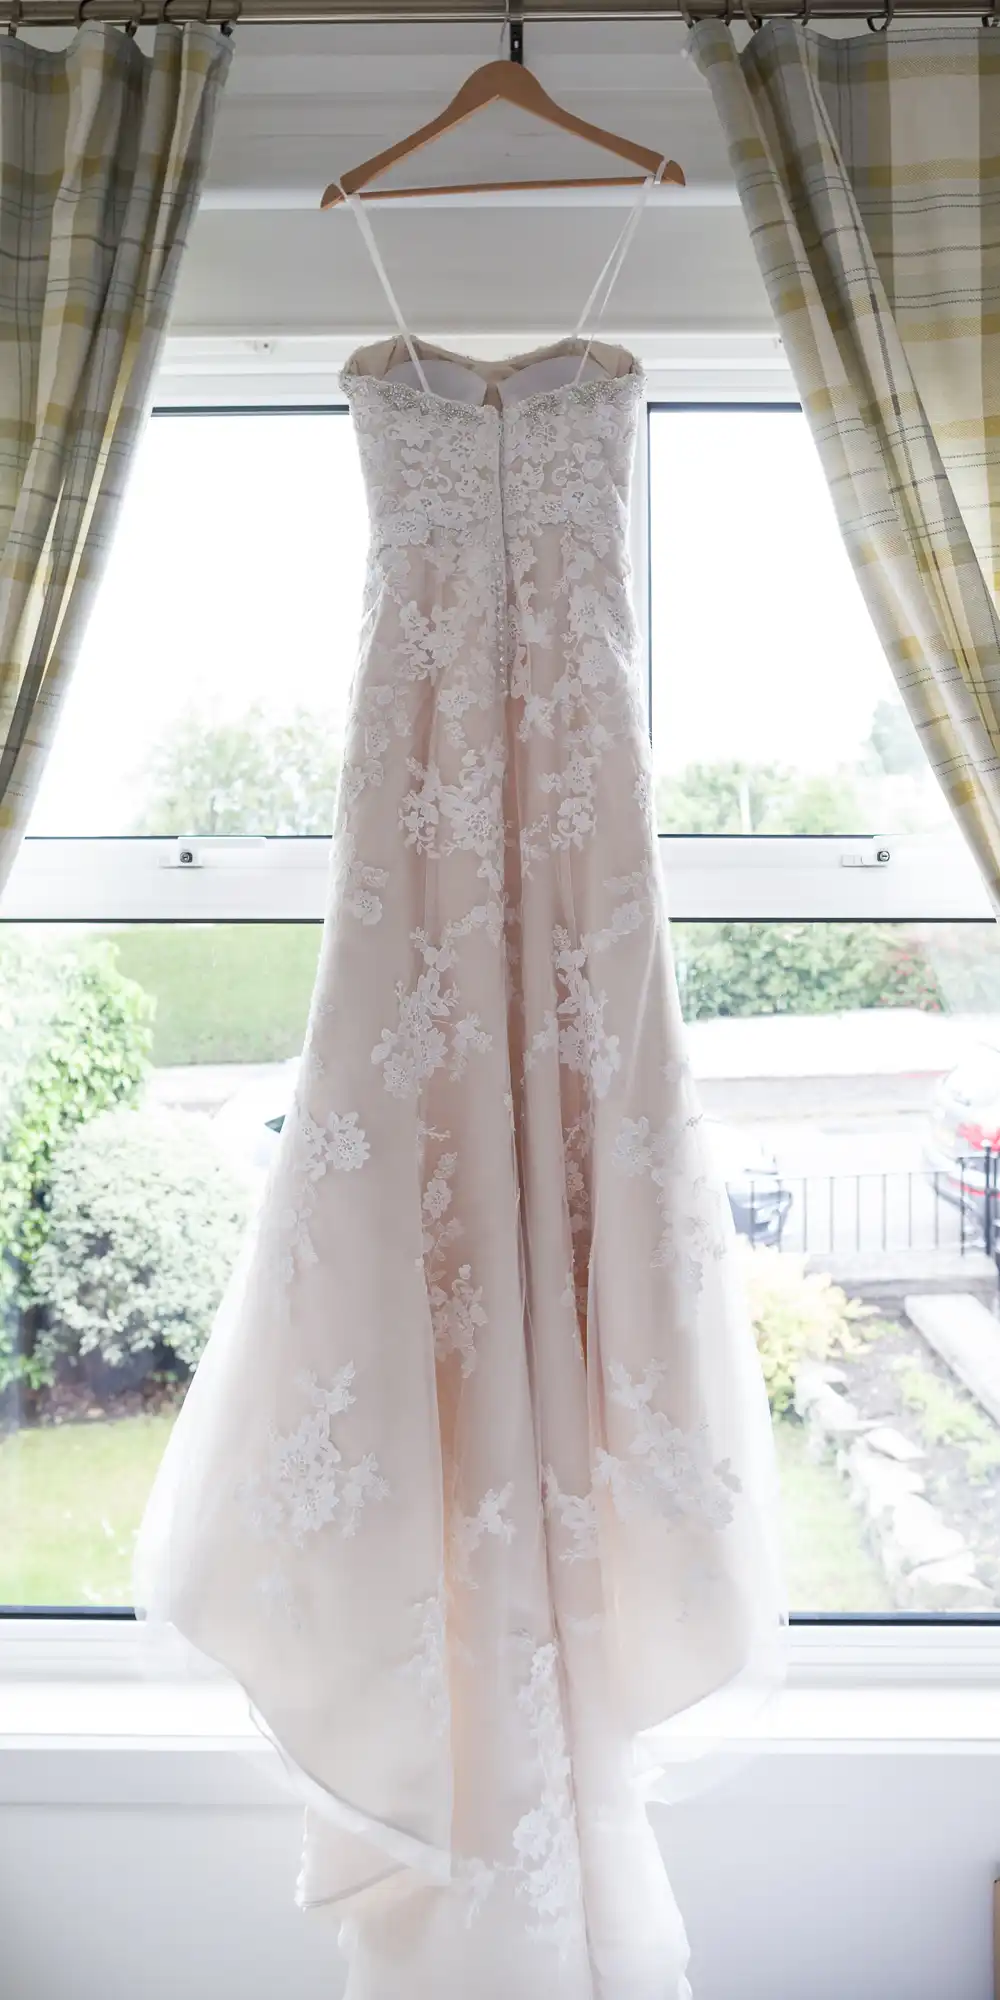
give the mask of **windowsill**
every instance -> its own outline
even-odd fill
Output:
[[[11,1680],[0,1686],[0,1806],[77,1804],[289,1807],[290,1795],[282,1784],[279,1758],[254,1729],[241,1691],[222,1681],[174,1683],[92,1679],[75,1681]],[[748,1748],[751,1771],[768,1767],[760,1781],[784,1798],[800,1783],[834,1782],[844,1760],[879,1756],[896,1759],[1000,1754],[1000,1684],[791,1685],[775,1700]],[[828,1767],[817,1779],[816,1759]]]
[[[289,1807],[278,1755],[256,1731],[239,1688],[204,1663],[199,1670],[161,1651],[151,1655],[146,1630],[132,1621],[0,1620],[0,1805]],[[1000,1754],[1000,1625],[877,1625],[795,1627],[791,1631],[789,1684],[768,1708],[741,1764],[773,1801],[793,1801],[819,1784],[832,1799],[860,1760],[880,1757],[911,1765],[928,1757]]]

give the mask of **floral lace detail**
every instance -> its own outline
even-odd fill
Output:
[[[553,1468],[547,1465],[543,1470],[542,1493],[547,1518],[558,1526],[560,1533],[557,1546],[558,1559],[563,1562],[571,1563],[598,1558],[599,1552],[596,1501],[593,1492],[581,1495],[563,1493]]]
[[[354,862],[349,868],[344,891],[344,909],[366,927],[380,923],[383,913],[383,902],[378,892],[388,885],[389,875],[386,869]]]
[[[582,848],[596,829],[597,779],[607,751],[641,722],[641,706],[633,666],[637,648],[630,599],[625,537],[622,532],[642,376],[636,371],[616,380],[581,384],[579,396],[530,399],[512,409],[504,429],[504,491],[509,566],[517,615],[511,694],[522,707],[517,732],[522,743],[536,736],[560,746],[550,768],[539,775],[540,791],[554,800],[551,810],[527,830],[526,868],[529,873],[546,853]],[[536,603],[535,571],[543,535],[557,525],[561,528],[562,576],[553,606]],[[549,653],[557,665],[547,686],[539,686],[533,658]]]
[[[514,1537],[514,1526],[505,1513],[513,1494],[513,1484],[508,1482],[502,1489],[490,1489],[483,1497],[474,1515],[466,1514],[456,1507],[452,1514],[451,1527],[452,1576],[455,1583],[474,1589],[478,1587],[472,1573],[472,1559],[486,1536],[492,1536],[510,1545]]]
[[[248,1509],[253,1527],[260,1533],[285,1536],[297,1547],[301,1547],[306,1536],[334,1523],[343,1537],[354,1536],[362,1510],[369,1501],[385,1497],[390,1491],[375,1457],[369,1453],[350,1464],[333,1439],[333,1420],[354,1406],[354,1364],[348,1362],[338,1371],[328,1389],[321,1386],[313,1373],[301,1371],[294,1379],[310,1408],[293,1430],[283,1434],[271,1429],[269,1461],[266,1471],[245,1481],[237,1496]]]
[[[547,1937],[564,1950],[571,1942],[580,1920],[581,1874],[572,1791],[571,1770],[563,1720],[556,1645],[548,1643],[533,1650],[528,1676],[518,1692],[517,1707],[525,1720],[541,1771],[541,1788],[538,1803],[519,1819],[513,1831],[515,1889],[530,1904],[536,1920],[530,1927],[536,1936]]]
[[[383,1082],[388,1093],[400,1098],[415,1097],[436,1070],[445,1068],[453,1082],[463,1076],[470,1052],[489,1050],[492,1037],[482,1030],[477,1015],[466,1015],[453,1023],[451,1018],[460,1003],[459,989],[445,978],[456,962],[452,946],[433,947],[422,932],[415,932],[413,938],[427,967],[410,990],[401,981],[395,986],[400,1015],[396,1029],[385,1029],[371,1056],[372,1064],[383,1065]]]
[[[703,1123],[702,1113],[686,1091],[690,1071],[686,1060],[678,1057],[665,1068],[664,1082],[678,1093],[678,1102],[655,1133],[647,1117],[622,1119],[612,1156],[616,1169],[631,1178],[649,1176],[656,1188],[662,1228],[652,1260],[654,1267],[670,1269],[695,1297],[703,1288],[706,1263],[722,1259],[728,1242],[728,1204],[718,1178],[708,1172],[704,1149],[691,1142]]]
[[[450,1702],[447,1673],[446,1616],[443,1589],[415,1607],[415,1620],[417,1627],[417,1641],[414,1654],[402,1669],[404,1678],[413,1683],[426,1713],[429,1726],[434,1737],[442,1737],[450,1725]]]
[[[604,1097],[621,1062],[620,1037],[607,1034],[603,1019],[608,996],[596,993],[586,971],[590,960],[637,930],[648,920],[650,909],[647,879],[641,870],[630,876],[604,884],[610,893],[626,897],[613,908],[610,923],[599,931],[584,934],[575,947],[565,926],[556,926],[553,933],[553,962],[558,981],[565,990],[555,1013],[546,1012],[542,1029],[535,1033],[524,1060],[526,1069],[533,1067],[542,1053],[556,1048],[561,1063],[586,1079],[596,1098]]]
[[[459,852],[468,852],[480,857],[478,874],[495,894],[502,890],[505,828],[502,789],[505,764],[504,742],[497,736],[482,755],[469,748],[462,757],[456,783],[445,783],[435,762],[424,766],[412,759],[408,760],[408,770],[417,783],[404,799],[398,813],[405,844],[428,858],[440,860]]]
[[[627,1461],[601,1450],[596,1453],[595,1481],[609,1490],[617,1514],[624,1521],[651,1508],[674,1523],[687,1519],[713,1530],[725,1529],[734,1517],[733,1497],[742,1488],[728,1460],[713,1462],[711,1438],[707,1423],[684,1432],[653,1408],[654,1392],[668,1371],[663,1362],[648,1365],[637,1381],[618,1362],[610,1365],[611,1402],[635,1416],[634,1430]]]
[[[423,1257],[434,1336],[435,1354],[440,1363],[453,1353],[460,1357],[462,1377],[467,1378],[473,1371],[477,1362],[476,1334],[489,1323],[483,1304],[483,1287],[474,1286],[471,1263],[461,1263],[449,1278],[449,1250],[462,1233],[462,1224],[456,1216],[447,1214],[453,1200],[452,1182],[459,1162],[456,1152],[440,1153],[430,1178],[426,1181],[422,1199]],[[423,1130],[420,1141],[446,1139],[448,1134]]]
[[[390,678],[365,680],[354,705],[342,786],[346,824],[366,788],[381,785],[393,737],[413,744],[420,688],[431,682],[447,739],[462,755],[468,750],[467,719],[493,710],[497,645],[506,618],[495,413],[454,404],[348,369],[344,374],[369,501],[371,536],[362,633],[378,618],[380,661],[391,667]],[[465,786],[438,770],[435,779],[449,794]],[[427,607],[426,566],[434,574],[433,609]]]
[[[286,1281],[291,1281],[299,1264],[315,1264],[318,1257],[309,1232],[319,1184],[328,1171],[351,1172],[362,1169],[370,1157],[371,1149],[357,1112],[340,1114],[332,1110],[321,1125],[302,1106],[296,1106],[288,1122],[289,1133],[286,1171],[290,1194],[280,1213],[280,1226],[286,1247],[284,1266]]]
[[[560,1062],[572,1071],[585,1077],[597,1097],[604,1097],[621,1062],[619,1037],[608,1035],[603,1024],[607,995],[595,992],[583,969],[588,957],[584,947],[573,948],[566,928],[558,925],[553,936],[554,961],[557,976],[566,991],[555,1013],[545,1013],[545,1026],[534,1035],[525,1058],[525,1069],[531,1069],[544,1051],[557,1049]]]

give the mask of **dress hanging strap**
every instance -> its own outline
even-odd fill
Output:
[[[640,221],[651,190],[659,184],[666,162],[662,161],[655,174],[646,178],[640,186],[636,200],[581,312],[573,337],[578,340],[590,326],[574,381],[580,381],[592,348],[593,342]]]
[[[430,394],[429,385],[422,362],[398,302],[377,244],[372,226],[361,198],[355,194],[348,194],[338,181],[338,186],[345,202],[353,212],[376,273],[382,285],[386,298],[408,351],[423,390]]]

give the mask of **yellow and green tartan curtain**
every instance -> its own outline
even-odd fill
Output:
[[[722,121],[743,207],[788,358],[820,455],[850,557],[896,679],[934,769],[1000,909],[1000,266],[1000,29],[965,25],[903,28],[835,40],[788,21],[760,29],[740,54],[727,27],[707,21],[695,29],[691,44]]]
[[[158,27],[151,57],[120,29],[90,22],[58,53],[0,35],[0,891],[5,881],[30,810],[119,509],[133,451],[142,427],[191,218],[198,203],[220,90],[232,54],[227,37],[204,25]]]

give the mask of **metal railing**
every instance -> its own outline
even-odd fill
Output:
[[[784,1250],[820,1255],[886,1253],[894,1251],[947,1251],[963,1255],[980,1252],[1000,1263],[1000,1152],[988,1150],[958,1159],[949,1168],[780,1175],[780,1186],[792,1198],[781,1224],[768,1229],[768,1218],[775,1214],[775,1177],[747,1175],[743,1199],[744,1231],[755,1248],[769,1241]]]

